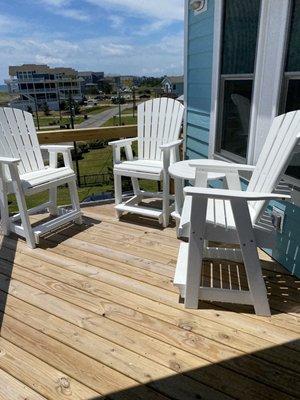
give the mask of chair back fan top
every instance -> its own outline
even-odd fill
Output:
[[[18,109],[3,107],[5,108],[0,108],[0,157],[17,158],[21,160],[18,166],[20,174],[23,174],[43,169],[45,168],[40,148],[32,114]],[[5,171],[6,177],[9,178],[8,170]]]
[[[256,192],[273,193],[280,181],[292,157],[293,153],[300,138],[300,110],[281,115],[275,118],[274,119],[265,143],[261,152],[255,169],[248,186],[247,191]],[[255,202],[251,202],[250,205],[254,210],[252,217],[255,222],[260,216],[265,204],[262,200]]]
[[[146,160],[156,160],[161,161],[163,156],[160,146],[174,141],[179,139],[184,112],[184,107],[180,102],[170,98],[157,98],[159,99],[150,100],[143,103],[138,106],[138,158]]]

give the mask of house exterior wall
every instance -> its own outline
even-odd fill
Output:
[[[186,35],[186,70],[185,74],[186,84],[186,92],[185,96],[187,109],[186,146],[186,158],[208,158],[208,153],[211,105],[213,50],[214,26],[214,0],[208,0],[208,10],[200,15],[194,15],[192,11],[188,12]],[[270,255],[284,266],[295,275],[300,277],[300,207],[294,205],[286,202],[281,203],[271,203],[270,208],[274,205],[285,212],[285,220],[282,234],[278,232],[277,239],[277,244],[274,249],[267,250]]]
[[[214,0],[208,0],[208,8],[206,12],[196,15],[191,11],[189,11],[187,25],[188,23],[188,38],[186,48],[186,75],[185,79],[187,79],[186,88],[187,116],[186,141],[186,158],[207,158],[208,154],[211,96],[212,71],[213,49],[214,13]]]

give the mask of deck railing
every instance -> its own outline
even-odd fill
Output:
[[[72,142],[81,141],[101,140],[114,139],[128,138],[133,137],[137,135],[137,125],[125,125],[127,126],[103,127],[90,128],[72,129],[56,130],[42,131],[38,132],[38,136],[40,144],[56,144]]]
[[[128,125],[124,126],[104,127],[59,130],[39,131],[38,134],[39,144],[51,144],[74,143],[74,150],[75,154],[74,161],[76,165],[77,181],[79,187],[84,186],[97,186],[109,180],[107,171],[100,171],[100,169],[98,174],[92,173],[88,175],[82,174],[80,170],[80,164],[78,158],[77,142],[86,142],[98,140],[115,140],[137,136],[137,125]]]

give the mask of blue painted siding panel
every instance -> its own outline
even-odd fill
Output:
[[[208,154],[209,131],[210,119],[211,97],[212,64],[213,56],[213,30],[214,8],[214,0],[208,0],[208,10],[202,14],[194,16],[193,12],[189,12],[189,39],[187,55],[188,59],[187,74],[188,72],[187,81],[187,127],[186,158],[207,158]]]

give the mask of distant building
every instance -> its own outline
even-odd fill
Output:
[[[24,64],[20,66],[10,66],[9,71],[10,79],[6,80],[9,92],[14,94],[18,94],[19,98],[12,101],[11,106],[25,110],[32,108],[34,111],[35,108],[42,109],[46,102],[50,110],[59,110],[59,102],[66,100],[71,96],[76,101],[82,101],[81,80],[77,71],[71,68],[51,68],[46,65]]]
[[[115,91],[120,88],[124,90],[124,89],[128,89],[132,87],[133,86],[138,86],[140,82],[141,78],[136,76],[129,75],[126,75],[122,76],[111,76],[110,78],[112,79],[113,85],[113,91]]]
[[[81,89],[83,94],[89,93],[92,90],[101,90],[100,86],[103,81],[104,77],[104,72],[83,71],[79,71],[78,75],[81,79]]]
[[[184,94],[184,80],[183,76],[169,76],[171,77],[166,76],[161,83],[163,92],[167,94],[171,94],[175,97],[178,97]]]

